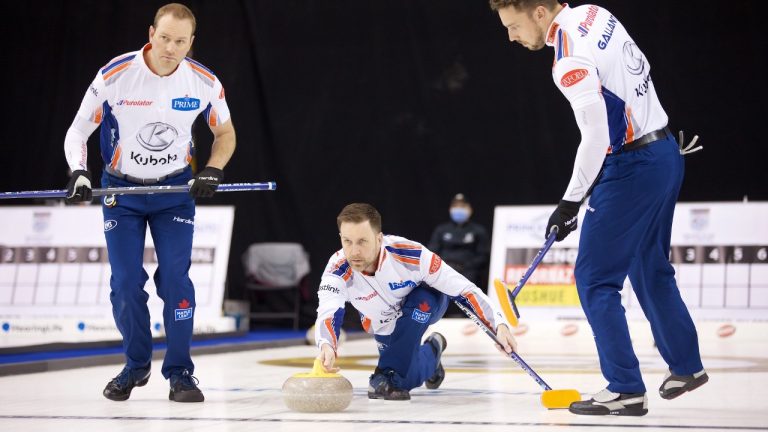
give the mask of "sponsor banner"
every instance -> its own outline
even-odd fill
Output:
[[[50,207],[46,206],[6,207],[0,209],[0,217],[4,223],[0,225],[0,326],[0,347],[45,343],[121,339],[114,327],[110,301],[110,271],[104,233],[117,227],[114,220],[104,221],[100,206]],[[230,206],[199,206],[194,221],[177,217],[175,222],[195,225],[190,276],[195,286],[194,331],[210,332],[234,330],[234,321],[231,317],[222,318],[222,306],[234,211]],[[157,296],[152,276],[157,268],[157,260],[151,233],[147,230],[144,258],[144,268],[150,277],[144,288],[150,295],[148,303],[154,335],[161,331],[163,303]],[[174,319],[181,320],[193,318],[193,308],[176,303],[174,307]],[[72,321],[83,324],[85,329],[72,332],[67,330]]]
[[[121,341],[121,336],[112,319],[86,319],[82,320],[53,318],[41,319],[26,319],[20,318],[4,319],[0,318],[0,347],[5,348],[54,343],[71,343],[109,341]],[[235,331],[231,317],[208,318],[202,322],[194,321],[193,334],[211,334]],[[153,319],[150,326],[152,338],[165,337],[165,329],[162,322]]]
[[[517,307],[526,306],[547,306],[551,305],[570,306],[580,306],[579,299],[574,285],[551,285],[534,284],[530,288],[527,286],[521,291],[516,300]]]
[[[682,297],[695,319],[713,320],[768,320],[768,203],[678,203],[673,222],[670,258],[676,273],[676,278]],[[578,250],[580,228],[563,241],[555,243],[515,300],[522,317],[528,319],[583,319],[584,315],[579,305],[573,272]],[[505,206],[495,208],[488,292],[493,300],[498,303],[492,285],[494,278],[500,278],[513,288],[524,273],[543,244],[546,223],[555,206]],[[643,318],[643,313],[627,279],[621,292],[622,302],[630,318]],[[587,206],[582,206],[579,216],[580,226]]]
[[[765,336],[768,332],[768,321],[729,321],[710,320],[697,322],[697,333],[707,369],[716,368],[714,358],[719,352],[721,361],[729,357],[734,366],[738,365],[744,372],[753,373],[756,359],[765,368],[768,364],[763,354],[768,347],[768,340]],[[591,363],[590,371],[597,370],[598,355],[594,349],[594,338],[590,327],[586,319],[562,320],[526,320],[523,314],[523,321],[512,331],[521,346],[542,348],[540,353],[551,353],[555,359],[547,366],[545,361],[541,365],[542,369],[559,370],[566,368],[576,368],[572,358],[563,359],[561,345],[566,343],[570,347],[578,347],[582,355],[589,355]],[[486,353],[490,355],[498,355],[488,337],[471,322],[463,318],[442,318],[429,329],[441,333],[451,340],[460,340],[463,345],[471,347],[471,353]],[[628,325],[631,337],[642,363],[645,355],[645,361],[657,364],[661,373],[668,367],[657,353],[649,323],[644,320],[629,320]],[[531,354],[531,361],[527,354],[524,358],[532,364],[536,354]],[[754,355],[757,347],[759,355]],[[535,369],[539,371],[538,361]]]

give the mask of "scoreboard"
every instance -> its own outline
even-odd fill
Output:
[[[32,206],[0,208],[0,343],[0,347],[47,343],[121,339],[114,324],[109,297],[111,274],[104,235],[105,226],[100,206]],[[195,333],[225,332],[234,330],[234,320],[222,316],[222,306],[234,211],[231,206],[197,206],[190,277],[195,285]],[[154,245],[148,228],[144,253],[144,269],[150,277],[144,288],[150,295],[148,303],[153,336],[163,336],[162,302],[157,295],[152,275],[157,267]]]
[[[37,305],[85,305],[110,304],[108,296],[110,290],[109,281],[110,272],[106,246],[75,247],[71,246],[0,246],[0,305],[8,306]],[[215,250],[212,246],[193,248],[192,259],[193,268],[189,271],[197,276],[192,278],[196,288],[196,297],[201,304],[206,304],[211,291]],[[158,266],[154,247],[145,247],[143,260],[145,269],[150,276]],[[154,285],[151,279],[146,283],[151,290]]]

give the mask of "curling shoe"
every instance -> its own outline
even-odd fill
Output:
[[[637,393],[631,394],[615,393],[605,389],[594,395],[591,400],[573,402],[568,409],[572,413],[582,415],[606,415],[629,416],[642,416],[648,413],[647,404],[647,398],[645,393]]]
[[[394,401],[405,401],[410,400],[410,395],[408,390],[397,388],[393,383],[394,370],[381,370],[377,367],[374,373],[370,378],[368,392],[368,399],[380,399]]]
[[[107,384],[103,391],[104,397],[114,401],[124,401],[129,399],[131,392],[134,387],[140,387],[146,385],[150,376],[150,368],[131,369],[126,365],[121,372]]]
[[[692,375],[688,375],[682,376],[673,374],[669,369],[662,384],[659,389],[660,396],[665,399],[673,399],[682,395],[682,394],[693,390],[708,382],[708,376],[704,369]]]
[[[439,333],[435,332],[426,338],[424,344],[430,344],[435,353],[437,361],[437,367],[434,375],[425,381],[425,387],[428,389],[438,389],[442,383],[445,377],[445,371],[441,361],[441,356],[447,346],[447,342],[444,336]]]
[[[170,376],[170,387],[169,400],[180,402],[204,402],[204,395],[196,385],[200,382],[185,369],[179,373],[175,373]]]

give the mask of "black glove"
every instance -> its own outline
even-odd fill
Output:
[[[189,194],[195,198],[207,198],[213,196],[224,177],[223,171],[217,168],[208,166],[201,171],[190,181]]]
[[[75,170],[72,174],[67,186],[67,194],[65,198],[66,203],[90,202],[92,198],[91,180],[90,175],[87,170]]]
[[[547,238],[553,226],[557,226],[557,232],[556,241],[561,241],[577,228],[577,224],[578,212],[580,207],[580,203],[571,201],[561,200],[557,207],[550,217],[546,227],[545,238]]]

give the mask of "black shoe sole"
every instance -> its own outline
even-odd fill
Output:
[[[643,416],[648,413],[648,409],[627,408],[619,410],[614,411],[610,411],[606,408],[602,410],[575,409],[569,407],[569,412],[579,415],[596,415],[604,416],[608,415],[623,416]]]
[[[386,395],[379,393],[374,392],[376,391],[371,391],[369,386],[368,398],[372,400],[379,400],[402,401],[407,401],[411,399],[409,392],[404,392],[402,396],[396,397],[387,397]]]
[[[681,387],[671,390],[665,393],[662,389],[659,391],[660,395],[663,399],[670,400],[674,399],[678,397],[687,392],[693,391],[704,384],[708,382],[708,376],[705,372],[705,374],[687,383]]]
[[[437,379],[433,380],[431,378],[425,381],[425,387],[431,390],[438,389],[444,380],[445,376],[445,372],[440,362],[438,366],[438,370],[436,371],[436,375],[438,374],[442,375]],[[442,374],[441,372],[442,369]]]
[[[425,387],[431,390],[438,389],[442,383],[445,377],[445,371],[442,366],[441,359],[443,353],[447,347],[447,339],[441,334],[436,332],[432,334],[440,335],[435,337],[435,339],[441,339],[442,350],[435,354],[438,362],[438,366],[436,370],[435,375],[439,374],[441,372],[442,376],[438,379],[433,379],[434,375],[425,381]]]
[[[204,395],[200,392],[194,392],[190,391],[186,392],[176,393],[172,390],[170,390],[169,395],[169,400],[177,402],[186,403],[204,402]]]
[[[103,396],[108,399],[115,401],[124,401],[128,400],[132,391],[133,387],[141,387],[147,384],[149,379],[150,375],[146,375],[148,376],[142,380],[138,382],[132,387],[124,394],[114,394],[108,393],[106,389],[103,392]]]
[[[408,401],[411,399],[409,394],[407,397],[391,398],[386,397],[386,396],[373,393],[368,393],[368,398],[372,400],[377,400],[398,401]]]

